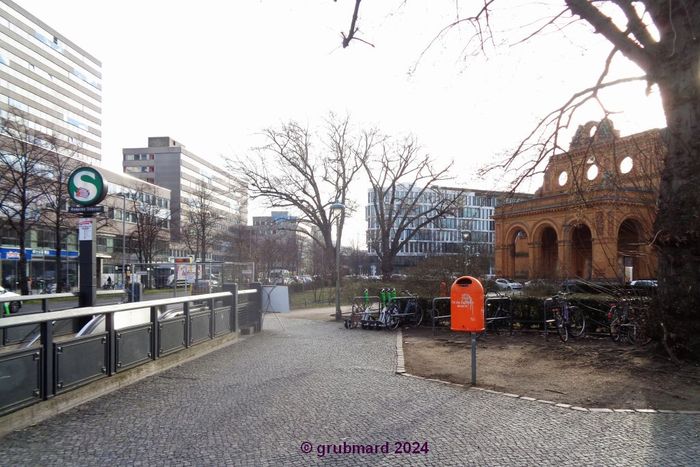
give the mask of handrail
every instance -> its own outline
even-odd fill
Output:
[[[216,293],[154,300],[141,302],[133,302],[93,307],[86,307],[40,313],[35,313],[23,315],[11,316],[0,319],[0,328],[4,328],[14,326],[26,324],[36,324],[44,322],[90,316],[97,314],[102,314],[161,306],[171,304],[183,303],[202,300],[207,300],[233,296],[232,292],[218,292]]]
[[[74,298],[77,296],[69,292],[67,293],[44,294],[32,295],[28,295],[10,296],[0,297],[0,303],[9,302],[14,302],[18,301],[22,302],[34,300],[52,299],[63,298]]]
[[[96,293],[97,296],[118,295],[121,294],[126,294],[128,290],[124,289],[113,289],[111,290],[97,290]],[[79,292],[75,292],[75,295],[78,296]]]
[[[37,300],[49,300],[63,298],[77,298],[80,294],[77,292],[66,292],[62,293],[43,294],[0,297],[0,303],[9,302],[23,302]],[[126,290],[120,289],[116,290],[100,290],[96,291],[96,295],[98,296],[121,295],[126,293]]]

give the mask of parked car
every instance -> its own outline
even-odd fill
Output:
[[[509,279],[503,278],[499,278],[494,281],[497,287],[502,290],[521,290],[524,286],[520,283]]]
[[[642,280],[634,280],[629,283],[629,286],[634,290],[639,292],[643,294],[655,294],[657,291],[658,284],[657,280],[647,279]]]
[[[632,287],[641,288],[645,288],[658,287],[658,281],[656,280],[644,279],[646,280],[634,280],[630,282],[630,286]]]
[[[621,284],[615,280],[605,280],[603,279],[591,281],[579,279],[566,279],[561,284],[559,289],[563,292],[574,293],[597,294],[605,293],[609,294],[613,293],[621,287]]]
[[[7,315],[12,313],[16,313],[21,307],[21,301],[15,301],[11,302],[2,302],[2,315]],[[20,295],[16,293],[12,292],[0,287],[0,298],[13,297],[20,297]]]
[[[301,275],[299,278],[301,283],[305,284],[309,284],[313,282],[313,278],[309,275]]]

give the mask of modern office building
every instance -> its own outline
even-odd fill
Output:
[[[204,189],[209,197],[211,208],[218,214],[217,229],[225,233],[230,225],[247,223],[248,200],[246,187],[242,182],[229,175],[217,165],[187,150],[184,145],[167,136],[165,137],[149,137],[147,147],[123,148],[123,164],[124,172],[140,179],[169,189],[171,194],[170,208],[172,213],[171,222],[172,256],[184,256],[191,254],[182,242],[181,227],[186,221],[188,212],[194,204],[197,192]],[[225,244],[219,244],[211,254],[211,259],[215,261],[225,260],[226,254]]]
[[[14,115],[31,124],[32,129],[58,141],[73,157],[84,162],[95,163],[101,160],[101,64],[99,60],[11,0],[0,0],[0,116]],[[39,137],[36,144],[43,144]]]
[[[484,258],[488,268],[492,270],[495,240],[495,224],[493,220],[494,209],[512,195],[507,192],[500,192],[451,187],[439,188],[443,196],[451,196],[459,198],[455,203],[455,215],[448,215],[421,228],[401,249],[394,262],[397,269],[416,265],[420,259],[434,256],[466,254]],[[376,214],[376,196],[371,188],[368,193],[368,202],[365,213],[367,224],[367,242],[369,255],[377,257],[371,243],[373,238],[378,238],[379,226]],[[417,203],[410,208],[419,212],[426,212],[434,206],[436,193],[429,189],[420,195],[420,188],[408,189],[398,189],[400,196],[418,197]],[[405,239],[414,229],[410,227],[402,233],[401,240]],[[518,199],[527,199],[533,195],[519,193],[515,195]],[[418,225],[414,221],[411,226]]]

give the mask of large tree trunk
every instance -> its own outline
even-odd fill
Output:
[[[394,268],[394,255],[390,254],[385,254],[381,259],[381,265],[382,279],[385,281],[389,281],[393,272]]]
[[[659,290],[656,310],[663,325],[668,331],[671,345],[680,356],[693,356],[700,359],[700,128],[700,86],[698,79],[700,68],[700,57],[689,51],[677,50],[664,66],[663,76],[659,81],[668,128],[668,152],[661,179],[659,209],[655,226],[659,260],[658,276]]]

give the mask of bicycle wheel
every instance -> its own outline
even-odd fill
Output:
[[[585,317],[582,311],[577,307],[573,306],[569,308],[569,334],[573,337],[580,337],[584,334],[586,322],[585,321]]]
[[[621,337],[621,327],[620,318],[616,316],[617,317],[614,317],[610,323],[610,335],[611,339],[615,342],[619,342]]]
[[[387,310],[386,321],[386,328],[390,330],[394,330],[398,328],[401,323],[401,317],[396,316],[399,312],[399,308],[395,305]]]
[[[568,332],[566,324],[560,312],[555,315],[555,322],[560,339],[564,342],[567,342],[568,338]]]
[[[647,314],[646,309],[642,308],[636,308],[633,322],[635,330],[634,341],[631,343],[635,343],[637,345],[645,345],[651,342],[652,338],[649,333]]]
[[[413,318],[414,326],[418,327],[419,326],[420,326],[423,320],[423,311],[419,304],[416,301],[415,306],[415,310]]]

